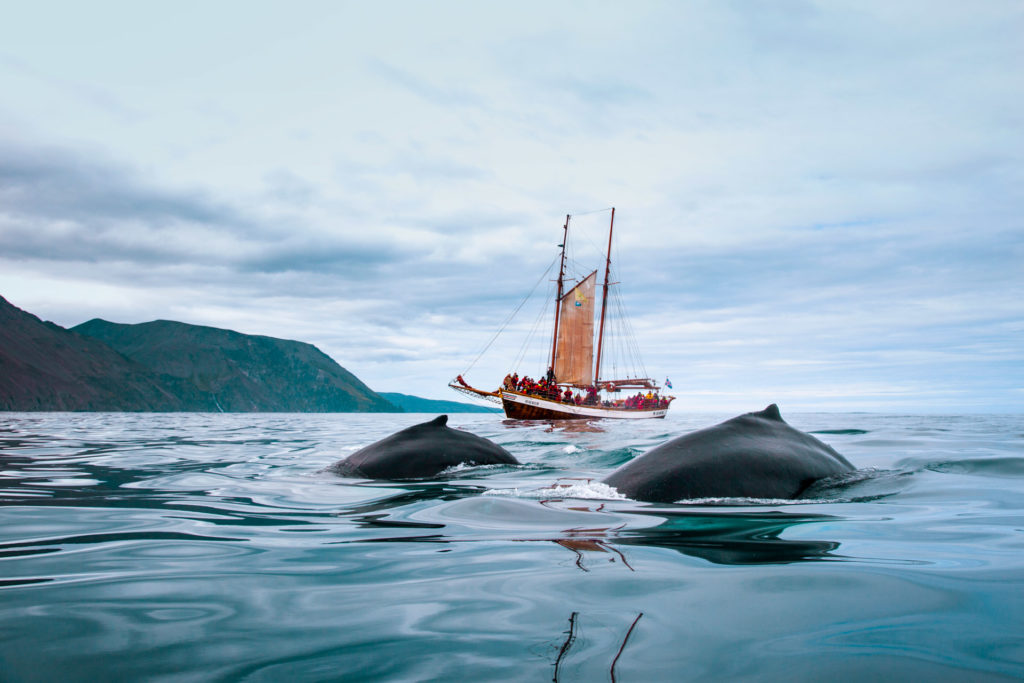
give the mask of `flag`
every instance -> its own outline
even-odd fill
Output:
[[[666,377],[665,384],[666,388],[672,389],[672,385],[669,379],[669,378]]]

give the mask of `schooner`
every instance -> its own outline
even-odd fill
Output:
[[[602,371],[609,288],[612,240],[615,215],[613,206],[608,231],[608,248],[605,258],[600,310],[596,307],[597,268],[574,283],[566,280],[566,253],[571,215],[566,216],[560,253],[551,347],[547,372],[538,381],[510,373],[495,391],[481,390],[469,385],[460,374],[448,384],[454,390],[501,404],[507,418],[549,420],[606,418],[629,419],[664,418],[674,397],[662,396],[658,385],[650,377],[606,378]]]

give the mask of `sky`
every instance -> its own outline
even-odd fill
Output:
[[[376,390],[458,400],[445,384],[458,373],[482,388],[497,387],[539,317],[517,315],[480,358],[473,362],[536,282],[543,298],[566,213],[598,242],[615,205],[614,286],[628,311],[648,375],[672,379],[675,410],[745,412],[776,402],[783,410],[961,414],[1024,411],[1024,2],[995,0],[978,3],[881,1],[463,2],[0,2],[0,296],[43,318],[67,327],[98,317],[124,324],[169,319],[313,343]],[[540,356],[517,369],[537,377],[545,370]]]

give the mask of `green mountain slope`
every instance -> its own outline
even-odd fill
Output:
[[[0,410],[15,411],[53,410],[82,411],[174,411],[215,409],[212,401],[194,386],[171,377],[161,377],[145,366],[127,358],[99,340],[77,334],[22,310],[0,297]]]
[[[74,332],[103,342],[128,358],[148,368],[154,373],[190,383],[212,398],[216,409],[233,412],[399,412],[401,411],[371,389],[313,345],[263,336],[247,335],[228,330],[163,320],[133,325],[112,323],[98,318],[72,328]]]

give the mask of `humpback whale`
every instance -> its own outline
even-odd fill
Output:
[[[447,427],[448,415],[441,415],[433,420],[406,428],[357,451],[345,459],[330,466],[325,470],[347,477],[371,479],[415,479],[435,477],[445,469],[459,465],[520,464],[509,452],[489,440],[464,431]]]
[[[815,481],[853,470],[853,466],[839,453],[814,437],[790,426],[782,418],[777,405],[771,404],[762,411],[747,413],[718,424],[671,440],[630,461],[602,481],[630,498],[646,502],[669,503],[685,499],[732,497],[792,499],[797,497]]]

